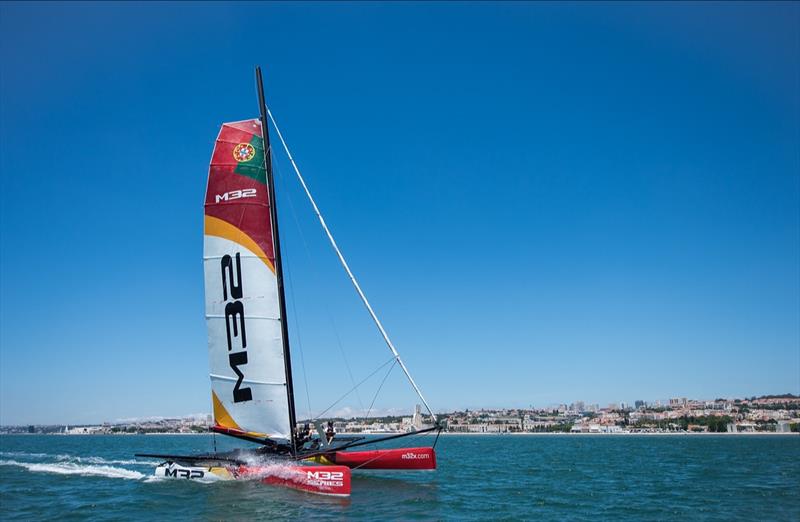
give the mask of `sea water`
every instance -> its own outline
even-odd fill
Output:
[[[0,436],[0,520],[77,519],[108,520],[134,519],[181,520],[307,520],[311,517],[336,519],[511,520],[800,520],[800,437],[789,435],[677,435],[655,436],[613,435],[443,435],[436,443],[439,470],[432,472],[354,472],[350,499],[335,499],[247,481],[197,483],[184,480],[157,480],[152,476],[157,460],[133,458],[135,453],[187,453],[229,449],[243,444],[225,437],[205,435],[47,436],[43,435]],[[403,442],[429,446],[434,438],[425,436]]]

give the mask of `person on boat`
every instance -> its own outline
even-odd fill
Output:
[[[330,443],[333,439],[335,435],[335,429],[333,423],[333,421],[328,421],[327,424],[326,435],[328,443]]]
[[[301,427],[297,429],[296,437],[295,438],[297,446],[301,447],[308,442],[311,438],[311,432],[308,422]]]

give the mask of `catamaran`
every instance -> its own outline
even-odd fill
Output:
[[[255,67],[260,118],[222,124],[210,162],[204,210],[204,281],[213,419],[213,432],[260,444],[258,448],[194,455],[140,454],[136,456],[165,459],[155,470],[156,476],[208,481],[250,479],[320,494],[349,496],[352,469],[432,470],[436,468],[435,446],[382,449],[357,449],[395,438],[435,431],[438,437],[441,427],[354,276],[314,200],[265,101],[261,68]],[[433,425],[415,431],[374,438],[336,435],[325,429],[320,419],[309,419],[301,426],[296,417],[278,216],[268,122],[271,122],[305,194],[338,259],[392,355],[392,364],[400,367],[433,421]]]

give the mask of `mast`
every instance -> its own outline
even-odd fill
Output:
[[[262,75],[260,66],[256,66],[256,79],[259,103],[260,117],[264,146],[264,163],[268,187],[272,229],[272,235],[274,251],[274,261],[277,283],[282,341],[288,402],[291,445],[293,454],[297,452],[294,436],[296,421],[290,352],[283,278],[281,248],[279,233],[277,206],[275,195],[275,186],[272,168],[269,130]]]

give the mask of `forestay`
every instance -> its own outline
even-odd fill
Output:
[[[206,316],[214,419],[217,427],[240,431],[257,438],[289,439],[291,432],[277,284],[267,181],[264,165],[264,150],[260,120],[256,119],[223,124],[216,142],[210,166],[205,204],[204,243],[204,265]]]

